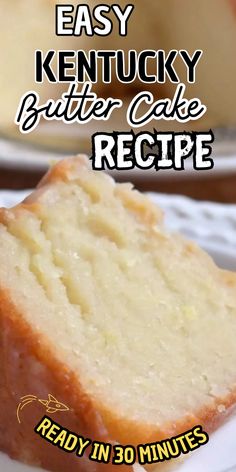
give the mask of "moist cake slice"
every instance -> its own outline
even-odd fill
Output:
[[[162,225],[162,212],[129,184],[115,184],[112,178],[103,173],[90,171],[87,158],[79,156],[61,162],[51,169],[37,189],[25,202],[11,209],[0,209],[0,447],[14,458],[57,472],[98,472],[112,469],[116,466],[99,464],[61,451],[36,435],[33,429],[46,412],[42,402],[34,402],[22,411],[20,425],[17,421],[16,410],[21,398],[29,394],[44,400],[49,394],[68,407],[70,411],[60,411],[52,415],[53,419],[70,430],[93,440],[126,444],[154,442],[177,435],[199,424],[209,432],[225,417],[236,400],[236,275],[217,268],[209,256],[194,244],[177,235],[169,235]]]

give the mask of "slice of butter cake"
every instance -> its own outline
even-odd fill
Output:
[[[162,226],[162,212],[144,196],[132,189],[131,184],[117,184],[106,174],[90,170],[87,158],[79,156],[62,162],[53,167],[30,197],[24,202],[11,209],[1,209],[0,220],[0,448],[15,458],[57,472],[93,472],[108,471],[116,467],[89,460],[87,449],[81,458],[73,454],[67,454],[35,433],[34,429],[45,414],[67,429],[94,441],[137,445],[154,442],[180,434],[199,424],[209,432],[224,419],[236,400],[236,274],[219,270],[209,256],[194,244],[177,235],[169,235]],[[24,397],[34,399],[23,408]],[[17,419],[20,404],[20,421]]]

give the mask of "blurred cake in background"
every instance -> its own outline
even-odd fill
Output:
[[[14,121],[15,115],[21,98],[23,94],[31,90],[38,92],[42,104],[48,99],[60,97],[62,91],[66,88],[65,84],[50,84],[46,79],[43,84],[35,83],[35,50],[40,49],[46,52],[50,49],[83,49],[85,46],[84,41],[84,37],[78,38],[72,36],[68,37],[58,37],[55,33],[55,4],[72,4],[77,5],[78,1],[74,0],[68,2],[61,0],[0,0],[0,32],[1,36],[0,55],[1,66],[0,83],[0,129],[2,133],[8,135],[14,132],[19,137]],[[28,139],[25,135],[23,139]]]
[[[0,27],[1,37],[0,56],[2,72],[0,76],[0,130],[3,136],[12,136],[29,141],[33,141],[45,146],[72,151],[88,151],[91,146],[91,135],[99,129],[104,130],[123,129],[128,126],[125,120],[125,111],[118,110],[107,123],[94,121],[85,126],[79,125],[68,126],[57,122],[43,123],[29,135],[21,135],[14,123],[14,119],[21,96],[30,89],[39,92],[41,104],[49,98],[59,98],[69,84],[50,84],[47,80],[42,84],[34,84],[34,54],[36,49],[41,49],[46,52],[50,49],[121,49],[127,50],[163,49],[167,52],[171,49],[185,49],[191,54],[197,49],[203,49],[203,55],[197,67],[195,84],[188,84],[186,78],[186,69],[181,60],[176,60],[175,67],[180,78],[187,86],[186,97],[199,97],[209,109],[203,119],[183,125],[185,129],[204,129],[233,126],[236,124],[236,53],[236,0],[155,0],[135,0],[135,8],[129,20],[127,37],[120,37],[118,33],[118,22],[114,20],[114,28],[110,37],[77,37],[69,36],[57,37],[55,33],[55,5],[59,3],[78,5],[77,0],[0,0]],[[124,99],[124,103],[128,104],[131,97],[141,89],[151,89],[156,100],[161,97],[173,96],[176,86],[169,82],[165,84],[144,84],[138,81],[134,84],[128,85],[121,84],[116,80],[114,67],[113,82],[108,85],[103,85],[100,80],[96,88],[101,95],[114,94]],[[172,128],[178,130],[182,125],[178,123],[158,121],[150,125],[162,130]],[[148,70],[152,74],[155,62],[150,61]],[[93,7],[101,3],[91,0],[86,3]],[[123,9],[128,3],[124,0],[118,3]],[[111,1],[105,3],[112,5]]]
[[[203,49],[203,55],[198,64],[196,72],[196,83],[192,85],[187,84],[187,96],[192,97],[199,97],[203,103],[207,105],[208,110],[205,121],[212,127],[222,127],[236,124],[236,24],[236,0],[152,0],[152,4],[158,18],[158,23],[161,27],[161,47],[166,50],[175,49],[185,49],[192,54],[197,49]],[[182,82],[186,83],[186,70],[180,61],[176,68]],[[156,43],[154,34],[152,41],[147,40],[148,48],[151,41],[153,47]],[[173,85],[168,84],[167,91],[172,94]],[[145,1],[145,9],[148,6]]]
[[[236,124],[236,0],[145,0],[135,0],[135,8],[129,21],[127,37],[122,38],[116,33],[118,29],[114,28],[116,34],[110,40],[110,47],[127,50],[132,49],[139,51],[147,49],[163,49],[167,52],[172,49],[180,50],[185,49],[192,55],[195,50],[200,49],[204,51],[196,69],[196,84],[187,83],[186,69],[182,61],[178,59],[173,63],[181,81],[187,85],[186,94],[187,98],[198,97],[208,108],[207,114],[197,123],[189,123],[193,128],[222,127]],[[176,86],[169,81],[165,84],[143,84],[139,82],[138,86],[145,89],[149,88],[156,96],[173,96]],[[156,63],[150,59],[148,73],[156,74]],[[107,48],[107,38],[98,38],[99,47]],[[123,0],[119,4],[123,7],[128,3]],[[114,91],[118,88],[114,78]],[[170,128],[170,122],[163,125]]]

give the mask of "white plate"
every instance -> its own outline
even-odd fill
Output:
[[[236,205],[224,205],[206,202],[197,202],[181,196],[171,196],[160,194],[150,194],[151,198],[165,210],[167,226],[172,230],[177,230],[195,240],[213,256],[219,266],[228,269],[236,270]],[[209,443],[198,450],[178,468],[173,469],[173,472],[236,472],[236,416],[232,416],[218,431],[211,435]],[[4,454],[0,454],[0,471],[7,472],[37,472],[39,469],[20,464],[10,459]],[[20,201],[27,195],[28,191],[20,192],[0,191],[0,206],[10,206]]]

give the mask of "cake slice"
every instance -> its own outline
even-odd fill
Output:
[[[159,441],[182,433],[199,424],[209,432],[216,427],[231,409],[236,399],[236,275],[218,269],[209,256],[194,244],[177,235],[169,235],[162,227],[162,212],[129,184],[115,184],[112,178],[103,173],[90,170],[87,158],[82,156],[62,161],[50,170],[37,189],[26,201],[9,210],[1,209],[0,220],[0,448],[14,458],[57,472],[97,472],[113,470],[116,466],[100,464],[89,460],[87,453],[80,459],[74,454],[67,454],[35,434],[34,428],[45,414],[69,430],[92,440],[133,445]],[[45,413],[48,394],[70,410]],[[17,408],[22,398],[30,395],[44,401],[34,401],[21,411],[21,422],[17,422]]]

